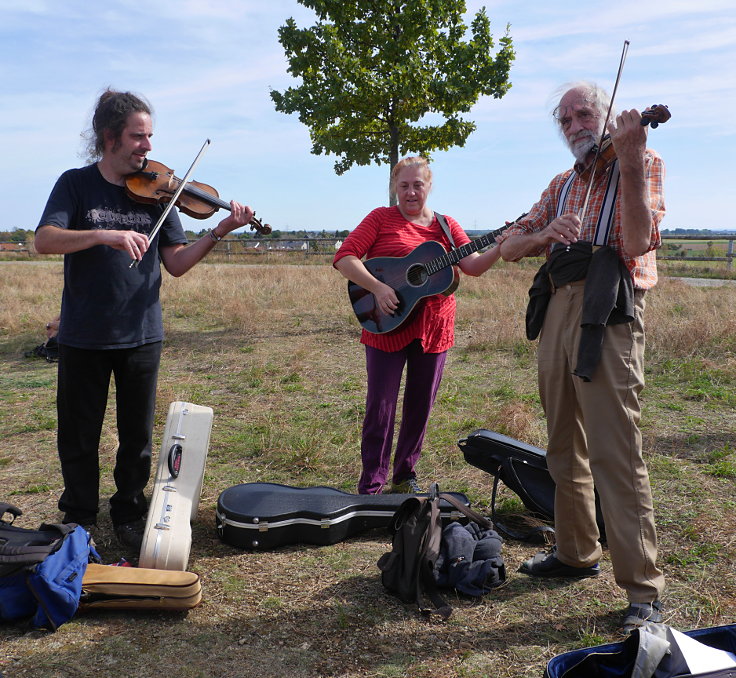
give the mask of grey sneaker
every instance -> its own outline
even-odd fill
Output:
[[[415,477],[411,477],[406,480],[397,484],[392,483],[390,493],[395,494],[421,494],[425,492],[420,487]]]
[[[628,634],[640,627],[646,622],[651,622],[658,623],[662,622],[661,606],[661,602],[659,600],[649,603],[639,603],[631,602],[624,614],[622,623],[623,633]]]

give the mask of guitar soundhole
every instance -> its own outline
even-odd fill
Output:
[[[407,281],[411,286],[419,287],[425,284],[428,278],[428,274],[423,264],[416,264],[409,267],[407,271]]]

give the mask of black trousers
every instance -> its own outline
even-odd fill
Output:
[[[57,400],[58,424],[58,450],[65,487],[58,504],[65,521],[88,525],[96,522],[99,505],[100,470],[99,443],[107,402],[111,374],[115,379],[117,424],[119,444],[114,465],[115,494],[110,498],[110,513],[114,526],[146,517],[147,507],[144,491],[150,477],[152,448],[152,436],[157,379],[161,352],[161,341],[129,349],[89,350],[60,345],[59,356]]]

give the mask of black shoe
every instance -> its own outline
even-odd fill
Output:
[[[145,522],[142,518],[137,520],[114,526],[114,532],[119,542],[125,546],[135,550],[140,551],[142,544],[145,528]]]
[[[584,578],[597,576],[600,572],[600,567],[598,563],[588,567],[575,567],[567,565],[558,560],[556,556],[556,547],[554,547],[548,552],[539,552],[533,557],[523,562],[518,571],[527,575],[534,576],[552,578]]]
[[[658,600],[650,603],[630,603],[624,614],[622,621],[623,633],[628,634],[640,627],[646,622],[662,623],[661,602]]]

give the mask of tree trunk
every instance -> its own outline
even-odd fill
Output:
[[[392,124],[389,129],[390,135],[389,162],[389,206],[395,206],[397,203],[397,197],[392,185],[391,176],[394,168],[399,161],[399,131],[397,127]]]

